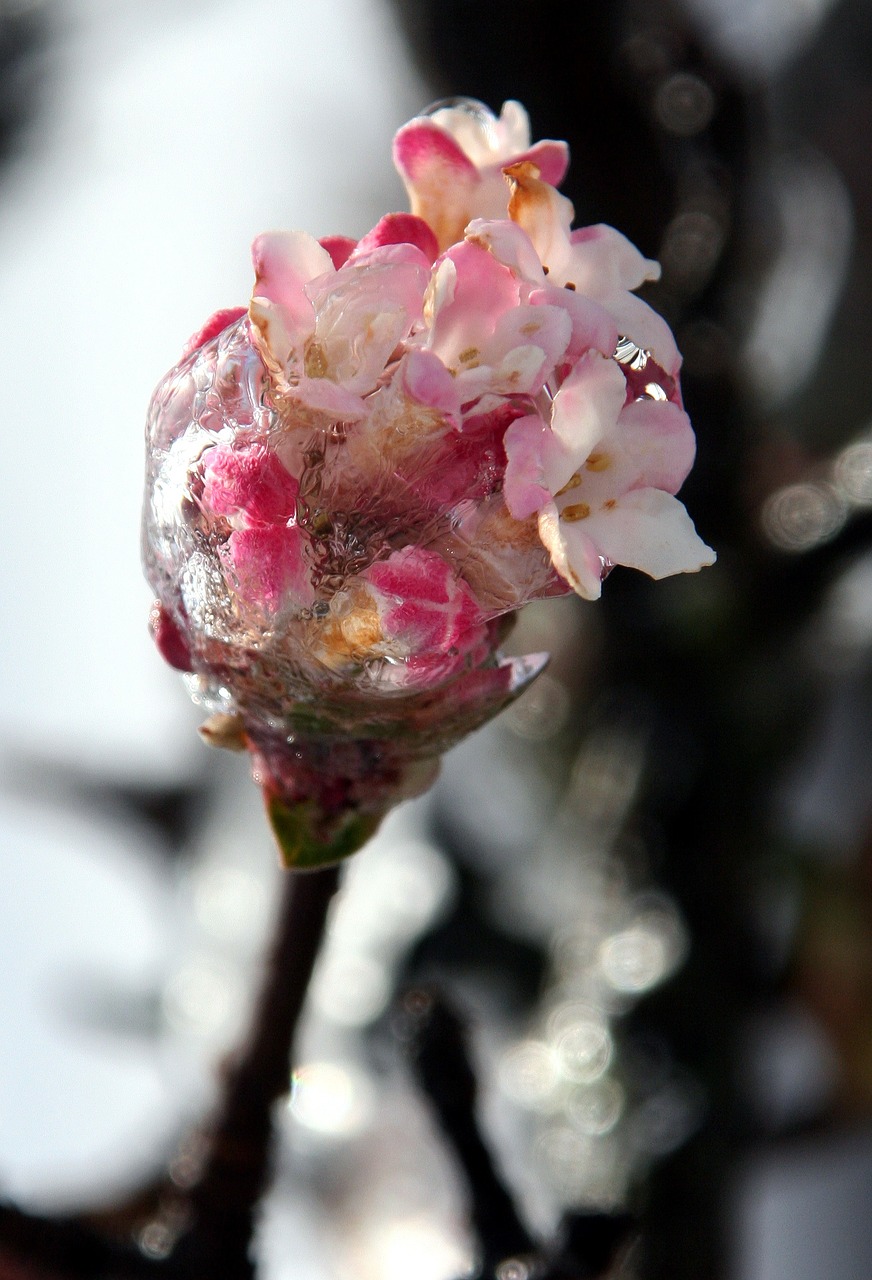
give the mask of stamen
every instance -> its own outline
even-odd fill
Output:
[[[589,505],[585,503],[579,503],[570,505],[564,508],[560,515],[562,519],[568,522],[574,522],[582,520],[590,516],[591,510]]]

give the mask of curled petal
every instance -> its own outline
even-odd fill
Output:
[[[604,223],[573,230],[570,235],[572,268],[577,289],[594,297],[599,297],[618,289],[635,290],[647,281],[654,281],[660,278],[661,270],[658,262],[646,259],[626,236]]]
[[[214,312],[202,327],[188,340],[183,350],[183,358],[198,350],[225,329],[245,315],[247,308],[243,307],[221,309]]]
[[[353,255],[359,256],[372,250],[389,245],[408,244],[413,245],[421,251],[431,265],[439,254],[439,247],[436,237],[428,224],[420,217],[405,213],[392,213],[384,216],[374,228],[358,242]]]
[[[571,202],[548,184],[540,180],[539,171],[535,165],[528,162],[521,162],[506,167],[503,172],[510,185],[510,195],[508,209],[510,219],[521,227],[529,237],[542,263],[555,283],[562,284],[566,278],[565,273],[570,260],[569,232],[574,212]]]
[[[552,501],[539,512],[538,523],[540,538],[549,553],[556,572],[583,598],[592,600],[600,598],[603,577],[606,566],[595,544],[580,525],[568,525],[560,519],[556,505]]]
[[[432,229],[441,247],[446,247],[458,238],[466,221],[471,194],[478,182],[477,168],[466,156],[460,146],[433,121],[421,118],[411,122],[397,133],[394,143],[394,161],[408,192],[413,214],[424,219]]]
[[[334,268],[329,253],[312,237],[301,232],[273,232],[258,236],[251,247],[256,279],[249,310],[255,341],[270,372],[282,381],[295,374],[301,360],[303,347],[314,328],[314,310],[305,290],[305,285],[320,275],[333,274]]]
[[[552,408],[551,429],[544,455],[545,480],[552,494],[557,494],[586,460],[594,447],[617,423],[625,399],[625,381],[618,365],[594,352],[590,352],[579,360],[555,397]]]
[[[612,506],[593,514],[588,521],[583,521],[585,535],[594,542],[608,562],[633,567],[658,580],[679,573],[694,572],[715,562],[715,553],[699,537],[682,503],[675,497],[658,489],[645,488],[631,491],[620,498]],[[574,564],[576,552],[575,536],[583,526],[579,524],[568,524],[562,523],[568,559]]]
[[[318,242],[328,253],[334,266],[337,270],[344,265],[355,248],[358,242],[352,238],[340,235],[333,235],[320,238]]]
[[[302,286],[318,276],[332,271],[333,267],[328,251],[311,236],[301,231],[267,232],[257,237],[252,245],[252,259],[255,271],[255,294],[284,306],[293,306],[299,299]]]
[[[664,319],[640,298],[626,291],[620,290],[611,294],[603,295],[599,300],[614,318],[620,332],[630,338],[640,347],[650,351],[669,376],[676,379],[682,363],[671,329]]]
[[[569,162],[569,149],[565,142],[551,140],[543,140],[518,156],[518,160],[532,163],[538,169],[542,180],[552,186],[558,187],[565,177]]]
[[[544,469],[545,439],[549,430],[538,415],[530,415],[517,419],[507,428],[504,439],[507,461],[504,483],[504,496],[510,515],[517,520],[525,520],[548,503],[552,495],[545,482]]]
[[[518,278],[536,284],[544,284],[545,276],[538,255],[529,237],[523,229],[515,223],[504,219],[493,220],[475,219],[468,224],[465,234],[467,240],[486,249],[500,262],[511,269]]]

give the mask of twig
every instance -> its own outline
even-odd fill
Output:
[[[209,1128],[184,1150],[200,1147],[205,1153],[201,1171],[183,1189],[178,1184],[162,1197],[156,1216],[138,1232],[139,1249],[106,1236],[78,1219],[54,1219],[24,1213],[12,1206],[0,1206],[0,1280],[94,1280],[111,1276],[113,1280],[139,1280],[150,1275],[163,1280],[250,1280],[255,1270],[249,1253],[257,1207],[269,1178],[273,1136],[272,1109],[289,1087],[291,1049],[334,892],[338,886],[339,870],[335,868],[287,875],[274,940],[247,1041],[227,1067],[219,1111]]]
[[[471,1219],[482,1248],[484,1274],[488,1274],[503,1260],[531,1254],[536,1247],[521,1222],[512,1199],[496,1172],[492,1158],[483,1141],[475,1113],[477,1082],[468,1057],[460,1020],[433,988],[413,988],[404,997],[399,1028],[420,1084],[435,1109],[443,1132],[465,1174],[471,1199]]]
[[[312,872],[289,875],[283,893],[274,947],[268,960],[265,979],[255,1011],[250,1038],[228,1070],[219,1114],[209,1137],[209,1150],[202,1177],[186,1196],[192,1215],[192,1226],[178,1246],[188,1275],[226,1280],[253,1276],[253,1266],[249,1254],[255,1212],[269,1176],[272,1144],[272,1107],[289,1089],[291,1047],[324,930],[330,902],[338,886],[339,868],[332,867]]]

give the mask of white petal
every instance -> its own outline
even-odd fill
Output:
[[[626,396],[626,384],[623,374],[617,364],[595,352],[589,352],[578,361],[554,399],[551,422],[553,439],[546,451],[545,474],[551,493],[557,493],[584,462],[594,447],[616,424]]]
[[[529,118],[525,109],[517,100],[509,100],[503,103],[500,116],[495,125],[495,131],[498,142],[498,151],[500,156],[508,159],[529,149],[531,136]]]
[[[589,518],[564,530],[564,537],[568,539],[583,525],[583,533],[595,542],[601,553],[610,563],[624,565],[638,569],[657,579],[684,572],[694,572],[715,562],[715,553],[699,537],[682,503],[672,496],[657,489],[648,488],[631,491],[618,499],[614,507],[593,513]]]
[[[573,278],[579,290],[596,298],[620,288],[631,290],[637,289],[646,281],[659,279],[661,272],[659,263],[645,258],[636,247],[619,231],[603,223],[593,226],[580,228],[571,233],[572,249],[572,270],[577,273]]]
[[[549,503],[539,512],[538,525],[540,538],[548,551],[555,569],[581,598],[596,599],[601,595],[601,587],[603,566],[593,541],[576,525],[568,525],[560,520],[555,503]]]

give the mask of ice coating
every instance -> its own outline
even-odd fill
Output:
[[[571,229],[572,207],[542,176],[561,177],[567,159],[563,143],[531,144],[523,108],[508,103],[498,121],[482,108],[443,108],[409,123],[399,133],[394,154],[412,197],[413,214],[388,214],[362,241],[274,231],[254,241],[254,288],[248,308],[222,312],[206,323],[154,394],[147,422],[148,456],[143,542],[146,573],[158,599],[151,621],[158,648],[172,665],[187,671],[196,695],[215,714],[205,729],[210,741],[249,749],[285,859],[310,866],[352,852],[395,800],[429,785],[439,754],[514,698],[541,668],[541,660],[501,660],[497,647],[507,619],[527,602],[572,591],[596,599],[607,567],[626,563],[658,577],[699,568],[713,559],[675,496],[693,461],[694,440],[677,388],[680,359],[667,326],[632,291],[658,270],[612,228]]]

